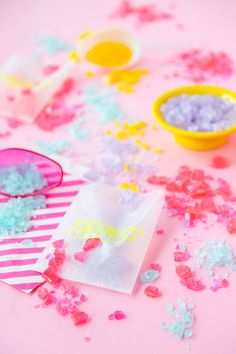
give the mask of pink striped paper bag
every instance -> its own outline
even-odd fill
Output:
[[[10,238],[8,237],[4,239],[0,237],[0,280],[26,293],[30,293],[32,291],[45,281],[40,274],[45,269],[40,269],[40,264],[35,265],[40,258],[44,249],[48,244],[55,229],[56,229],[75,196],[76,196],[83,181],[68,174],[64,176],[62,184],[45,195],[47,200],[45,209],[37,210],[33,213],[33,218],[32,222],[33,226],[28,232],[21,234],[15,234]],[[0,203],[6,203],[9,199],[1,196]]]

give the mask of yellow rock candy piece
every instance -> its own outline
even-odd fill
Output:
[[[123,91],[127,93],[132,93],[134,92],[134,88],[131,86],[129,86],[125,84],[119,84],[118,86],[118,90],[121,91]]]
[[[155,131],[158,129],[156,126],[152,126],[151,128],[154,132]]]
[[[135,169],[131,167],[126,163],[123,165],[123,170],[128,173],[134,173],[137,171]]]
[[[121,140],[123,140],[127,138],[127,134],[123,131],[120,131],[116,133],[116,137]]]
[[[85,38],[91,34],[94,33],[94,32],[90,30],[91,31],[85,31],[81,33],[78,37],[78,40],[84,39]]]
[[[126,189],[126,190],[130,189],[134,192],[138,192],[139,191],[139,187],[134,183],[133,182],[129,183],[128,182],[124,182],[120,184],[120,188],[122,189]]]
[[[87,77],[94,77],[95,75],[96,74],[92,71],[87,71],[86,74]]]
[[[69,59],[72,60],[78,61],[79,63],[80,59],[78,55],[77,55],[76,51],[72,51],[69,55]]]
[[[138,69],[135,69],[131,70],[116,70],[108,74],[104,79],[105,83],[112,84],[119,84],[117,89],[124,91],[128,93],[134,92],[134,90],[132,86],[133,85],[140,81],[142,75],[144,75],[148,74],[148,70]]]
[[[153,151],[154,153],[159,154],[163,153],[163,150],[160,148],[154,148]]]

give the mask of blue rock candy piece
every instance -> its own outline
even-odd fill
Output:
[[[45,141],[38,141],[36,145],[41,153],[48,155],[53,154],[61,154],[67,151],[70,145],[67,141],[59,141],[54,143],[50,143]]]
[[[141,282],[144,283],[151,283],[155,281],[160,275],[160,273],[158,271],[151,269],[146,271],[142,274],[141,278]]]
[[[50,53],[55,53],[65,51],[69,51],[73,50],[72,46],[71,46],[66,43],[61,39],[51,35],[45,35],[36,39],[36,44],[37,44],[46,48],[46,50]]]

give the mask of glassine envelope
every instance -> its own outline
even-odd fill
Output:
[[[121,201],[121,196],[124,191],[119,188],[104,184],[96,183],[82,188],[77,196],[74,200],[55,233],[53,241],[65,237],[65,242],[66,260],[63,266],[60,276],[65,279],[76,281],[122,292],[131,293],[154,231],[160,213],[163,205],[163,194],[160,190],[141,195],[142,199],[138,206],[133,210],[128,209]],[[91,250],[86,257],[85,261],[78,261],[75,257],[76,252],[83,253],[83,247],[89,238],[98,238],[102,241],[99,246]]]

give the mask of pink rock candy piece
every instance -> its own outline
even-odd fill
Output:
[[[53,294],[48,291],[49,290],[43,287],[42,287],[40,288],[39,288],[38,292],[38,296],[42,301],[43,299],[43,304],[47,306],[55,303],[56,302],[56,298],[53,295]]]
[[[126,314],[122,311],[118,310],[108,316],[108,319],[111,320],[121,320],[126,318]]]
[[[190,257],[191,259],[191,256],[186,248],[184,251],[180,251],[179,249],[180,249],[179,245],[175,248],[178,250],[174,251],[174,258],[175,262],[180,262],[187,261]]]
[[[156,263],[152,263],[150,266],[150,269],[157,270],[155,271],[161,272],[161,268],[160,264]]]
[[[49,268],[45,270],[42,274],[42,275],[44,278],[48,283],[52,283],[53,284],[58,283],[59,279],[54,269],[53,268]]]
[[[192,276],[192,271],[189,266],[185,265],[179,265],[177,266],[176,267],[176,273],[179,277],[180,278],[185,280],[191,278]]]
[[[188,288],[188,289],[196,291],[200,291],[204,289],[205,289],[205,285],[200,281],[202,280],[198,280],[193,277],[188,279],[183,280],[182,278],[181,283],[181,284]]]
[[[55,248],[54,255],[55,257],[60,258],[64,260],[65,258],[65,252],[64,248]]]
[[[84,245],[83,247],[83,251],[88,252],[98,247],[102,244],[102,242],[100,238],[90,238],[86,240]]]
[[[80,299],[81,302],[86,302],[88,300],[86,296],[83,294],[81,294]]]
[[[46,299],[49,294],[48,289],[44,287],[40,287],[38,290],[38,297],[42,300]]]
[[[78,251],[80,252],[76,252],[74,255],[75,260],[79,261],[79,262],[83,263],[87,260],[88,252],[82,251]]]
[[[226,279],[213,279],[213,285],[209,288],[214,292],[215,292],[222,288],[227,288],[229,285],[229,281]]]
[[[89,317],[86,312],[76,310],[71,314],[71,318],[75,326],[79,326],[84,324],[88,322],[89,321]]]
[[[160,294],[159,290],[156,286],[150,285],[148,286],[144,289],[144,291],[145,295],[152,298],[156,298],[160,296]]]
[[[64,316],[68,315],[69,311],[68,307],[66,306],[64,306],[60,303],[58,303],[56,307],[57,312],[62,316]]]
[[[64,246],[64,240],[57,240],[53,242],[53,247],[56,248],[63,248]]]
[[[221,168],[226,168],[230,166],[230,163],[228,159],[222,156],[215,156],[212,160],[212,162],[211,166],[214,168],[223,169]]]
[[[227,225],[227,231],[231,234],[236,234],[236,219],[232,219],[231,221],[230,219]]]

